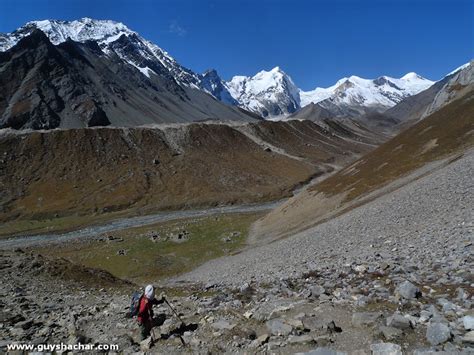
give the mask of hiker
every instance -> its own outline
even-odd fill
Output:
[[[151,330],[155,324],[154,325],[153,312],[152,306],[165,303],[165,298],[163,295],[158,299],[155,298],[155,291],[153,285],[149,285],[145,287],[145,291],[139,302],[138,313],[138,321],[140,326],[141,336],[143,340],[150,336]]]

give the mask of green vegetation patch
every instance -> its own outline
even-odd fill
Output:
[[[117,277],[137,283],[152,282],[189,271],[209,260],[222,256],[231,254],[242,248],[246,240],[250,225],[264,213],[248,213],[246,214],[228,214],[173,221],[122,230],[91,238],[86,241],[60,244],[53,248],[47,247],[42,248],[37,251],[47,256],[63,257],[73,262],[86,266],[105,270]]]

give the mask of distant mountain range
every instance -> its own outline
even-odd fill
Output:
[[[288,117],[287,119],[303,119],[320,122],[327,119],[354,120],[368,127],[386,130],[390,134],[395,133],[415,123],[419,120],[437,111],[451,102],[461,97],[474,89],[474,62],[471,61],[453,71],[426,89],[410,96],[400,99],[398,103],[387,109],[378,111],[376,110],[365,109],[365,114],[363,109],[356,104],[346,106],[348,111],[355,110],[359,107],[362,111],[357,115],[351,116],[349,112],[339,118],[330,107],[326,109],[326,99],[315,104],[311,103]]]
[[[0,127],[27,128],[81,127],[99,125],[133,126],[146,124],[211,120],[250,121],[263,118],[268,119],[308,116],[310,111],[312,119],[337,117],[355,118],[383,113],[409,97],[424,91],[435,83],[412,72],[398,79],[384,76],[371,80],[353,76],[341,79],[333,86],[306,91],[299,89],[288,75],[279,67],[257,73],[254,77],[235,76],[229,81],[222,80],[214,69],[200,75],[181,65],[165,51],[122,24],[114,21],[84,18],[75,21],[44,20],[30,22],[12,33],[0,35],[0,85],[6,88],[0,98]]]

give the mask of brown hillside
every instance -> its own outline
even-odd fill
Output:
[[[197,124],[166,126],[159,128],[109,128],[58,130],[47,132],[16,133],[5,130],[0,137],[0,183],[2,187],[0,194],[0,221],[14,223],[27,220],[47,220],[46,227],[63,217],[76,216],[77,221],[84,216],[101,217],[124,211],[130,215],[149,213],[158,210],[187,208],[225,204],[259,202],[288,197],[296,186],[329,170],[324,162],[330,161],[340,164],[344,161],[353,160],[374,146],[355,142],[348,144],[342,138],[334,139],[332,148],[326,152],[316,144],[319,137],[310,139],[317,126],[313,123],[308,126],[305,122],[293,121],[280,128],[281,123],[265,123],[266,129],[281,137],[273,142],[295,153],[307,143],[311,146],[299,153],[300,159],[288,154],[271,150],[258,139],[243,134],[239,128],[221,124]],[[4,222],[4,231],[0,230],[0,234],[32,229],[28,224],[10,230]]]
[[[474,92],[470,92],[462,98],[449,104],[380,146],[360,159],[321,182],[304,191],[270,213],[254,225],[251,242],[258,243],[278,238],[310,227],[347,209],[367,201],[366,197],[373,192],[409,173],[429,162],[447,157],[470,148],[474,145]]]
[[[331,120],[324,121],[328,128],[322,126],[308,120],[301,121],[295,120],[275,123],[267,121],[255,123],[250,123],[244,126],[247,132],[272,145],[280,148],[292,155],[306,160],[316,164],[325,163],[337,163],[343,166],[348,162],[354,160],[354,156],[359,156],[377,146],[387,139],[385,136],[368,131],[362,127],[347,126],[342,122]]]
[[[165,130],[145,129],[87,129],[56,131],[48,133],[14,134],[1,138],[0,151],[5,160],[2,181],[7,187],[3,202],[2,218],[6,220],[13,217],[44,218],[75,213],[83,214],[112,211],[133,207],[149,206],[157,209],[178,208],[221,203],[249,202],[280,197],[288,193],[294,185],[310,178],[317,170],[314,166],[265,151],[240,133],[225,125],[195,125],[182,129],[169,128]]]

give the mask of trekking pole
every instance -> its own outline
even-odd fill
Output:
[[[174,314],[181,322],[181,323],[185,324],[183,320],[180,317],[176,311],[171,305],[166,298],[164,300],[166,304],[167,304]]]
[[[181,322],[181,326],[180,328],[184,326],[185,327],[186,325],[182,319],[180,317],[176,311],[171,305],[165,297],[164,299],[165,303],[167,304],[174,314],[180,321]],[[187,344],[186,343],[183,338],[180,334],[177,334],[182,344],[182,345],[186,347]]]

